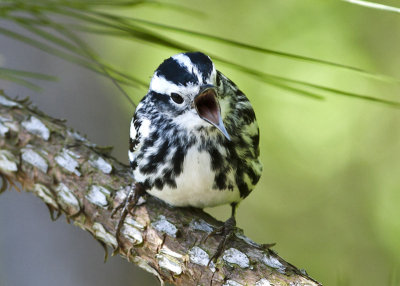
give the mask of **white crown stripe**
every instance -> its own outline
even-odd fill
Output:
[[[150,90],[161,94],[168,94],[177,90],[178,89],[177,85],[172,82],[167,80],[164,76],[159,76],[156,74],[155,74],[152,79],[150,85]]]
[[[179,54],[172,57],[177,63],[183,67],[185,67],[188,72],[191,73],[192,73],[197,77],[198,81],[198,82],[202,82],[202,78],[201,74],[197,68],[192,62],[189,57],[183,54]]]
[[[154,75],[151,81],[150,86],[150,91],[153,91],[157,93],[170,95],[171,93],[175,92],[181,94],[183,90],[185,94],[190,94],[195,95],[199,92],[199,88],[197,85],[189,84],[187,86],[177,85],[172,82],[167,80],[166,78],[162,76]]]

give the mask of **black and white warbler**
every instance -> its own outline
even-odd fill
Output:
[[[254,111],[249,101],[236,85],[215,68],[213,63],[209,57],[199,52],[189,52],[175,55],[165,60],[157,69],[152,77],[148,93],[137,106],[130,128],[130,138],[129,159],[138,188],[160,199],[173,206],[183,207],[187,206],[202,208],[226,204],[232,204],[232,215],[217,232],[222,233],[224,237],[217,250],[215,257],[220,255],[228,238],[232,235],[235,225],[235,211],[239,202],[249,195],[259,180],[262,170],[262,165],[259,159],[259,131]]]

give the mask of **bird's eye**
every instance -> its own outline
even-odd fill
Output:
[[[182,96],[176,93],[171,93],[171,97],[174,102],[178,104],[184,103],[182,102],[185,100],[183,100]]]

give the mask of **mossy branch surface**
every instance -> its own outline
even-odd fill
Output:
[[[238,230],[234,238],[217,262],[208,264],[210,258],[216,249],[221,238],[219,235],[213,235],[204,242],[204,237],[222,223],[200,210],[189,208],[173,208],[150,196],[128,215],[122,229],[122,244],[118,249],[115,236],[116,228],[121,212],[117,211],[113,217],[112,211],[124,201],[134,182],[129,167],[112,158],[107,149],[98,147],[65,125],[63,121],[52,118],[41,112],[30,107],[27,100],[22,101],[12,100],[0,91],[0,173],[3,183],[1,191],[5,191],[8,185],[19,186],[41,198],[50,210],[52,218],[64,214],[68,221],[91,233],[102,245],[110,247],[126,259],[158,277],[162,283],[167,282],[178,285],[321,285],[306,274],[281,258],[272,249],[266,249],[247,238]]]

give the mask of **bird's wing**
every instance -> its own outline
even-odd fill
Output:
[[[129,147],[129,152],[128,152],[130,164],[133,167],[135,159],[135,151],[137,151],[139,146],[140,140],[140,122],[136,117],[136,113],[135,115],[132,119],[130,126],[130,130]]]
[[[138,147],[140,139],[140,121],[133,117],[131,122],[130,129],[129,149],[129,152],[133,152],[132,153],[136,151]]]
[[[141,101],[137,107],[134,115],[131,121],[130,129],[129,152],[128,151],[129,156],[129,160],[132,167],[136,165],[135,161],[136,157],[136,151],[140,149],[143,142],[150,134],[151,122],[147,117],[146,112],[148,111],[143,107],[144,105]]]

